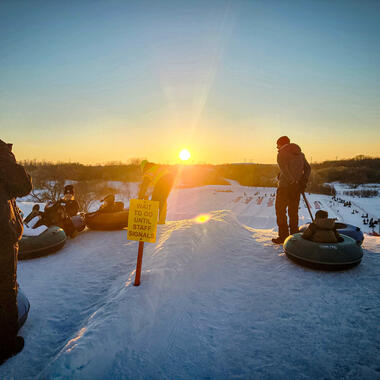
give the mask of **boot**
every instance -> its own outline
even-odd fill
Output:
[[[19,336],[16,336],[12,344],[8,345],[7,346],[0,349],[0,365],[2,365],[5,361],[21,352],[24,347],[24,341],[23,337]]]
[[[285,240],[289,235],[289,230],[287,224],[286,226],[280,225],[279,228],[279,235],[277,238],[273,238],[272,241],[275,244],[283,244]]]
[[[280,236],[276,238],[272,238],[272,242],[275,244],[283,244],[287,237],[288,236]]]

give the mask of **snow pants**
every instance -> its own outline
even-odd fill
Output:
[[[279,187],[277,190],[275,204],[276,215],[279,232],[279,236],[283,238],[287,237],[289,234],[293,234],[299,232],[298,227],[298,211],[300,199],[300,194],[297,190],[290,187]],[[287,210],[289,217],[289,224],[288,226]]]
[[[0,246],[0,347],[5,348],[13,342],[18,332],[18,318],[17,295],[18,290],[17,277],[17,265],[18,243],[12,244],[7,244],[1,241]]]
[[[167,199],[169,195],[173,185],[174,181],[174,177],[170,175],[171,176],[165,176],[160,179],[156,184],[153,190],[151,201],[159,201],[159,219],[158,224],[165,224],[167,211]]]

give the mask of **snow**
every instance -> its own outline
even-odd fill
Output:
[[[187,189],[174,189],[169,199],[168,222],[158,228],[157,244],[145,244],[141,287],[133,287],[138,242],[128,241],[126,231],[103,232],[86,230],[68,242],[60,252],[43,258],[19,262],[18,279],[31,304],[30,315],[21,332],[27,342],[23,351],[0,367],[0,379],[51,378],[109,379],[122,378],[157,378],[174,379],[219,378],[301,379],[306,378],[380,379],[380,291],[380,239],[365,234],[363,261],[355,268],[344,272],[330,273],[303,268],[288,260],[280,246],[273,246],[270,239],[276,235],[273,189],[244,187],[232,182],[231,186],[210,186]],[[353,224],[361,221],[360,213],[353,215],[341,204],[330,205],[331,197],[311,194],[308,198],[315,213],[315,203]],[[309,220],[308,211],[301,201],[300,224]],[[378,200],[370,198],[367,208],[374,211]],[[33,206],[22,201],[19,205],[26,213]],[[209,218],[196,218],[205,213]]]

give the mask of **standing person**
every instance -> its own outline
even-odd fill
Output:
[[[23,224],[21,215],[16,203],[15,198],[27,195],[32,189],[31,179],[22,166],[17,164],[14,156],[12,152],[12,144],[8,144],[0,140],[0,365],[9,358],[22,350],[24,345],[24,340],[21,336],[17,336],[18,330],[18,319],[17,296],[18,289],[17,278],[17,264],[18,242],[22,235],[23,231]]]
[[[279,237],[271,239],[274,244],[282,244],[288,235],[299,232],[298,227],[298,210],[300,198],[300,194],[305,191],[307,182],[310,174],[311,169],[306,159],[299,146],[293,143],[290,143],[290,139],[286,136],[282,136],[277,141],[277,148],[278,150],[277,161],[280,171],[278,178],[278,187],[276,195],[275,206]],[[288,223],[286,211],[288,211],[289,219],[289,226]]]
[[[141,164],[143,176],[143,180],[140,187],[138,197],[140,199],[146,199],[148,196],[147,192],[149,187],[153,187],[153,191],[151,200],[155,201],[159,201],[159,219],[158,224],[165,224],[167,211],[167,199],[173,186],[175,179],[175,172],[166,167],[149,162],[145,159]]]

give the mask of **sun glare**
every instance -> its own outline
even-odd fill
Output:
[[[186,149],[182,149],[180,153],[179,154],[179,158],[183,161],[187,161],[191,156],[190,152]]]
[[[212,217],[208,214],[202,214],[198,215],[195,219],[196,222],[200,224],[202,224],[208,222],[211,218]]]

